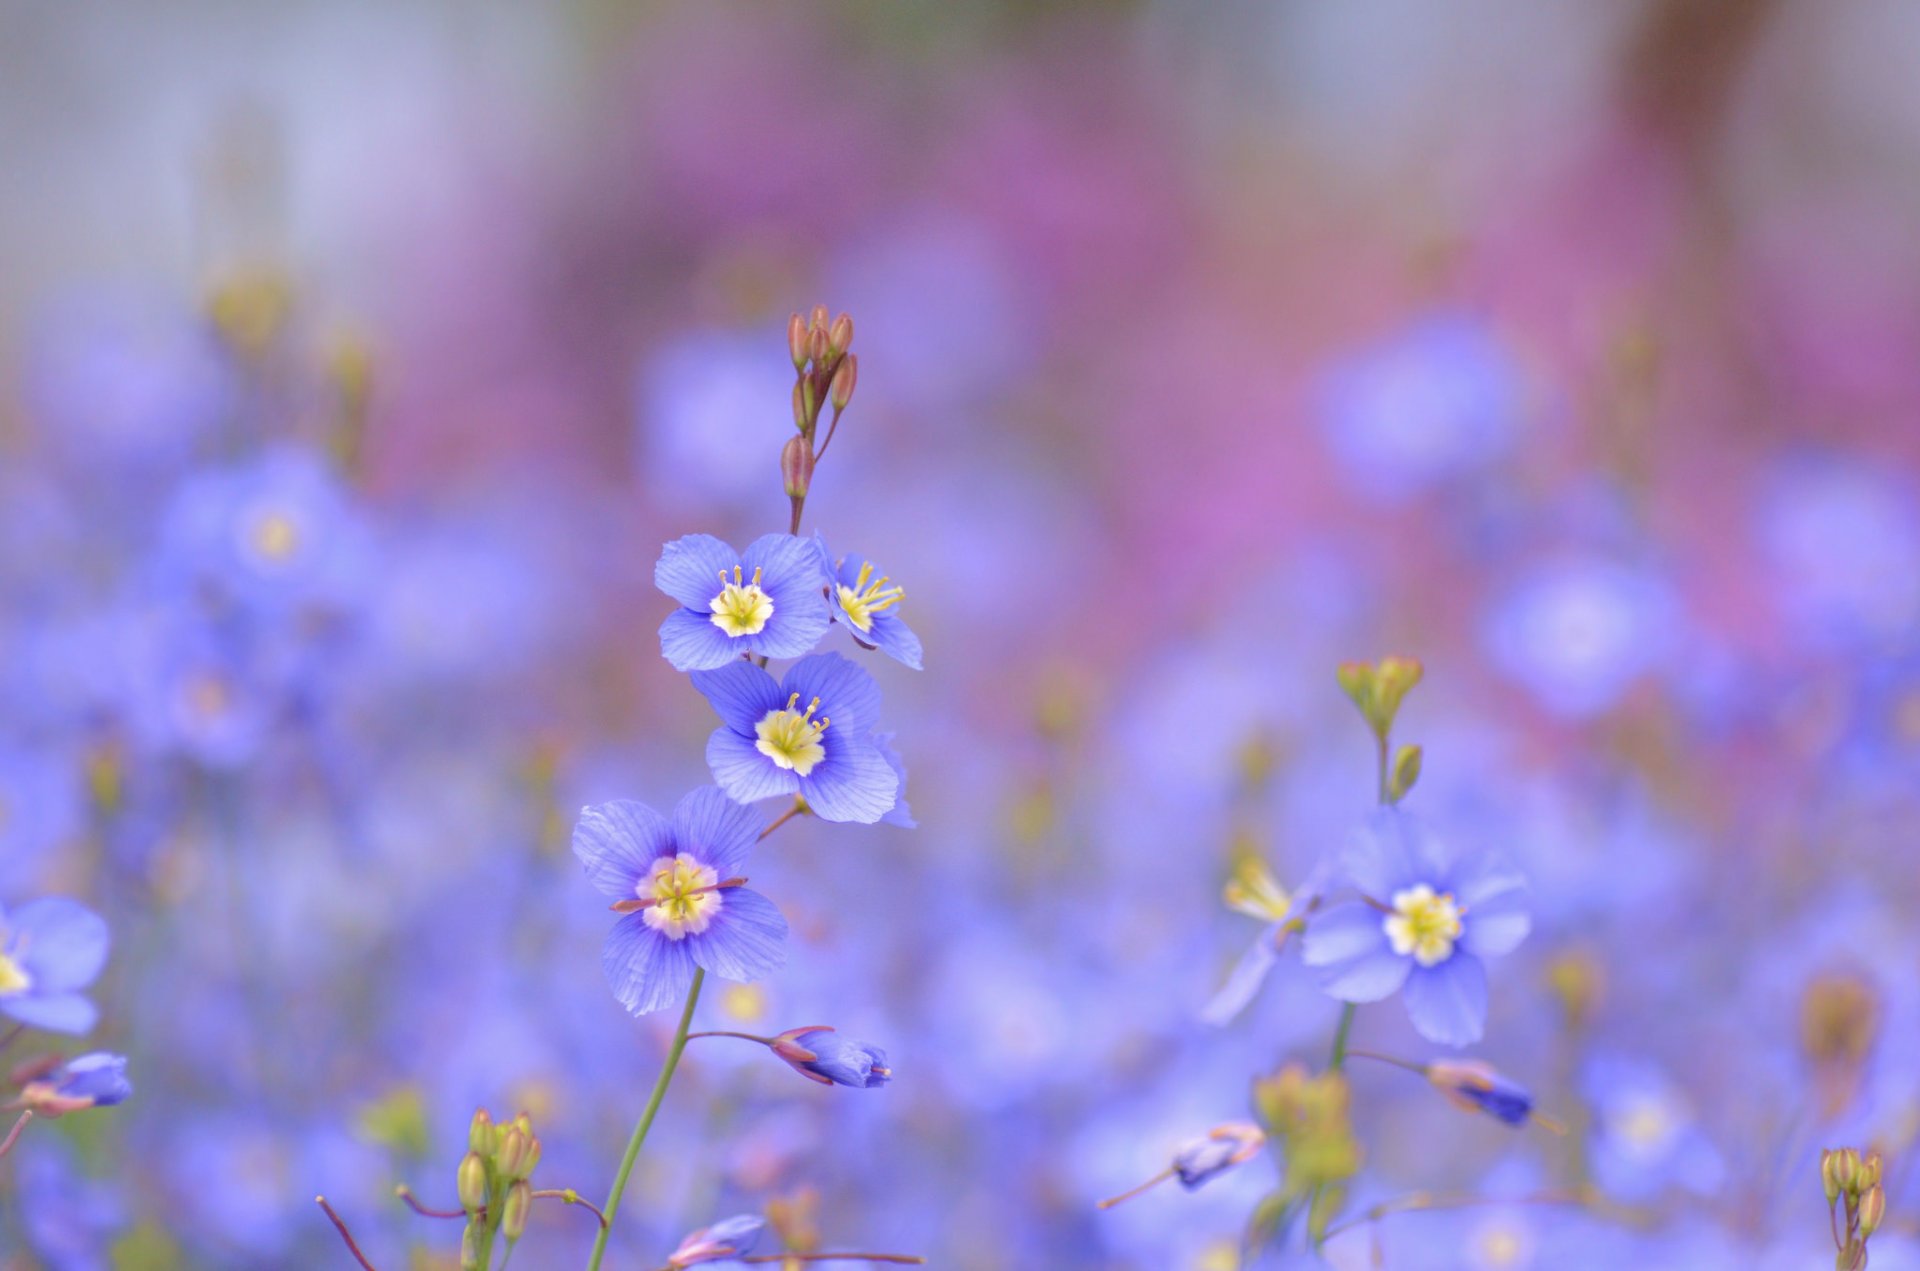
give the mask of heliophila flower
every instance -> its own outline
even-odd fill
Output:
[[[871,676],[840,654],[819,654],[800,659],[778,684],[763,668],[744,662],[691,675],[692,682],[714,707],[723,724],[709,739],[707,758],[717,783],[730,797],[743,802],[799,793],[813,813],[827,821],[873,823],[895,807],[901,781],[871,735],[879,714],[880,692]]]
[[[1423,823],[1393,807],[1377,811],[1339,859],[1340,879],[1358,891],[1358,898],[1325,908],[1309,922],[1303,941],[1303,962],[1320,969],[1324,991],[1347,1002],[1375,1002],[1402,990],[1415,1029],[1432,1042],[1463,1047],[1482,1035],[1487,1005],[1487,983],[1482,958],[1506,953],[1519,944],[1530,928],[1521,876],[1490,852],[1455,859]]]
[[[829,1026],[812,1026],[783,1032],[774,1038],[771,1047],[773,1052],[800,1073],[821,1084],[838,1084],[854,1088],[869,1089],[888,1083],[892,1075],[885,1052],[877,1047],[844,1038]]]
[[[93,1052],[67,1061],[44,1076],[27,1082],[10,1106],[27,1108],[40,1116],[52,1119],[75,1111],[116,1105],[131,1096],[132,1087],[125,1074],[127,1060],[122,1056],[105,1052]]]
[[[922,669],[922,648],[918,638],[896,609],[906,592],[871,561],[854,555],[835,560],[822,539],[815,538],[828,579],[833,620],[847,627],[854,640],[865,648],[879,650],[914,670]]]
[[[824,593],[827,581],[817,548],[806,540],[783,534],[763,535],[741,554],[711,535],[694,534],[666,545],[654,571],[656,586],[684,606],[666,619],[660,630],[662,654],[677,671],[700,671],[722,667],[744,655],[792,659],[810,651],[832,622]]]
[[[636,1016],[672,1004],[685,995],[697,966],[730,979],[750,982],[783,965],[787,922],[769,900],[746,887],[740,872],[762,828],[762,818],[712,787],[702,787],[681,798],[670,821],[643,803],[624,800],[584,808],[576,828],[572,846],[593,885],[616,901],[613,908],[625,915],[610,932],[603,950],[603,968],[616,998]]]
[[[751,1215],[739,1215],[689,1233],[668,1259],[667,1266],[675,1271],[694,1265],[719,1261],[750,1252],[756,1243],[765,1225],[764,1219]]]
[[[98,1008],[80,992],[93,982],[104,966],[110,943],[107,925],[96,913],[67,898],[46,898],[24,904],[10,914],[0,909],[0,1013],[28,1026],[55,1032],[82,1034],[94,1027]]]

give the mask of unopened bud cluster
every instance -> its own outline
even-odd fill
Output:
[[[810,487],[815,467],[830,442],[840,415],[851,401],[857,382],[858,358],[850,351],[854,322],[845,312],[831,319],[825,305],[816,305],[809,315],[791,314],[787,331],[790,357],[797,376],[792,395],[793,418],[798,434],[784,443],[780,461],[783,485],[793,507],[793,532],[797,533],[801,509]],[[825,436],[816,438],[821,415],[828,404],[833,408]]]
[[[530,1178],[541,1156],[541,1144],[525,1112],[505,1124],[496,1124],[484,1107],[475,1113],[469,1128],[469,1149],[457,1168],[456,1185],[459,1204],[468,1216],[461,1247],[461,1271],[476,1271],[489,1265],[495,1238],[504,1238],[510,1250],[524,1233],[533,1198]]]
[[[1836,1271],[1864,1271],[1868,1264],[1868,1240],[1885,1223],[1886,1199],[1882,1183],[1883,1161],[1879,1151],[1862,1152],[1849,1148],[1821,1152],[1821,1175],[1824,1192],[1829,1205],[1836,1246]]]
[[[1381,795],[1384,802],[1397,804],[1415,785],[1421,773],[1423,754],[1418,745],[1404,745],[1390,754],[1389,740],[1399,709],[1407,694],[1420,682],[1424,668],[1419,660],[1388,655],[1377,663],[1345,662],[1336,669],[1339,684],[1367,722],[1381,751]]]
[[[1254,1084],[1254,1103],[1269,1136],[1277,1142],[1286,1170],[1281,1194],[1289,1201],[1309,1196],[1308,1233],[1317,1242],[1344,1205],[1347,1182],[1359,1172],[1363,1158],[1350,1118],[1350,1086],[1339,1070],[1312,1076],[1303,1064],[1293,1063]]]

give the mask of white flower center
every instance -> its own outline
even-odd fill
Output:
[[[647,875],[635,888],[638,899],[652,902],[640,911],[647,926],[676,941],[705,931],[723,902],[717,872],[683,852],[671,857],[663,856],[653,860]]]
[[[805,778],[824,757],[825,751],[820,739],[830,722],[827,717],[812,718],[821,703],[815,697],[803,712],[797,709],[799,694],[793,693],[786,708],[768,712],[755,726],[757,737],[755,748],[773,761],[775,765]]]
[[[0,997],[4,997],[26,993],[32,987],[32,978],[14,957],[10,956],[8,952],[0,951]]]
[[[1429,885],[1420,884],[1394,893],[1391,899],[1392,907],[1383,924],[1394,953],[1403,956],[1411,955],[1422,967],[1431,967],[1448,959],[1463,930],[1462,911],[1451,894],[1437,893]]]
[[[761,571],[757,566],[750,581],[744,581],[742,568],[735,565],[731,581],[725,571],[721,571],[722,590],[710,602],[711,622],[730,637],[756,634],[763,630],[774,611],[774,604],[770,596],[760,587]]]
[[[874,566],[869,562],[863,564],[852,587],[841,583],[837,588],[840,604],[850,622],[863,633],[871,632],[873,615],[897,603],[904,597],[904,588],[897,586],[888,587],[890,579],[884,575],[876,581],[870,581]]]

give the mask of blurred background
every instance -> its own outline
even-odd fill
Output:
[[[1295,884],[1372,802],[1372,744],[1332,678],[1336,662],[1400,652],[1426,662],[1400,732],[1427,749],[1417,808],[1454,840],[1508,851],[1533,879],[1534,935],[1494,969],[1486,1057],[1570,1126],[1564,1138],[1465,1117],[1404,1072],[1355,1069],[1361,1206],[1415,1189],[1516,1197],[1589,1179],[1645,1221],[1519,1203],[1399,1216],[1330,1244],[1336,1266],[1401,1268],[1804,1267],[1830,1256],[1816,1149],[1881,1144],[1892,1167],[1875,1268],[1920,1265],[1906,1152],[1920,1123],[1920,500],[1920,10],[1894,2],[1047,3],[62,4],[0,1],[0,906],[66,893],[102,911],[115,934],[93,1045],[127,1052],[137,1093],[124,1107],[34,1126],[0,1169],[0,1266],[17,1269],[346,1266],[312,1196],[327,1192],[379,1267],[453,1267],[459,1227],[408,1215],[392,1184],[447,1205],[472,1108],[531,1112],[546,1146],[539,1182],[602,1196],[673,1021],[625,1016],[598,969],[609,916],[567,850],[579,806],[618,796],[665,806],[704,780],[709,708],[657,655],[659,544],[697,530],[741,542],[786,524],[775,458],[791,427],[785,318],[817,301],[854,316],[862,378],[805,527],[889,567],[928,650],[923,674],[875,660],[919,829],[797,824],[759,851],[752,875],[795,928],[786,972],[709,995],[702,1026],[761,1032],[821,1022],[886,1048],[897,1079],[876,1092],[818,1088],[744,1043],[695,1042],[620,1216],[617,1264],[656,1266],[686,1229],[780,1199],[812,1210],[824,1245],[924,1253],[939,1267],[1230,1271],[1273,1162],[1095,1212],[1210,1124],[1247,1116],[1250,1078],[1323,1051],[1337,1010],[1292,963],[1224,1025],[1200,1016],[1260,927],[1219,900],[1237,853]],[[517,1262],[578,1266],[592,1219],[541,1207]],[[1427,1058],[1392,1002],[1360,1012],[1356,1045]]]

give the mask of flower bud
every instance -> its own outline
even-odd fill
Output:
[[[797,429],[802,436],[810,436],[813,424],[813,420],[809,410],[810,388],[811,382],[810,377],[803,377],[794,384],[792,395],[792,408],[794,421]]]
[[[695,1231],[686,1236],[668,1259],[667,1265],[675,1271],[698,1264],[732,1258],[751,1251],[765,1225],[764,1219],[750,1215],[740,1215]]]
[[[496,1168],[502,1177],[510,1180],[523,1176],[520,1171],[528,1150],[529,1136],[522,1131],[518,1125],[510,1124],[503,1129],[500,1148],[495,1157]]]
[[[532,1190],[528,1182],[522,1180],[512,1183],[503,1202],[500,1229],[502,1235],[510,1242],[516,1242],[524,1233],[532,1202]]]
[[[799,313],[793,313],[790,318],[787,333],[790,357],[797,372],[804,367],[807,361],[809,336],[807,323]]]
[[[1472,1060],[1436,1060],[1427,1065],[1426,1074],[1429,1080],[1451,1103],[1465,1111],[1485,1113],[1511,1126],[1521,1126],[1531,1118],[1534,1109],[1531,1095],[1523,1088],[1505,1078],[1485,1063]]]
[[[104,1052],[94,1052],[72,1059],[24,1083],[13,1105],[29,1109],[46,1119],[54,1119],[73,1112],[118,1104],[131,1095],[133,1089],[125,1076],[126,1057]]]
[[[809,326],[810,332],[816,330],[823,332],[829,327],[830,323],[829,311],[824,304],[817,304],[811,311],[809,318]]]
[[[1215,1126],[1205,1137],[1186,1144],[1175,1155],[1172,1168],[1184,1187],[1191,1190],[1227,1169],[1251,1159],[1259,1152],[1267,1137],[1259,1127],[1247,1122],[1231,1122]]]
[[[461,1271],[481,1271],[487,1261],[486,1246],[486,1227],[482,1224],[470,1221],[464,1229],[461,1243],[460,1266]]]
[[[822,367],[829,360],[831,351],[828,332],[824,327],[816,327],[809,333],[809,356],[817,368]]]
[[[1820,1170],[1825,1197],[1830,1206],[1836,1201],[1844,1188],[1838,1177],[1837,1169],[1839,1152],[1832,1149],[1822,1149],[1820,1161]]]
[[[488,1173],[485,1160],[476,1152],[470,1152],[462,1158],[457,1171],[456,1189],[459,1203],[471,1216],[486,1206],[488,1199]]]
[[[1860,1233],[1863,1239],[1872,1236],[1884,1222],[1886,1210],[1885,1194],[1883,1188],[1876,1184],[1862,1194],[1858,1208],[1858,1218]]]
[[[497,1149],[499,1144],[497,1128],[485,1107],[476,1111],[470,1123],[469,1151],[490,1157]]]
[[[809,439],[801,435],[789,439],[783,447],[780,458],[781,473],[786,494],[792,499],[804,499],[808,493],[814,469],[815,459]]]
[[[831,400],[836,410],[844,410],[853,396],[857,381],[857,355],[848,352],[841,360],[833,376],[830,386]]]
[[[776,1036],[771,1046],[774,1053],[803,1075],[821,1084],[838,1084],[854,1088],[869,1089],[886,1084],[892,1076],[885,1052],[873,1046],[844,1039],[828,1026],[809,1026],[786,1031]]]
[[[1389,778],[1388,796],[1390,802],[1398,803],[1416,784],[1422,769],[1423,751],[1419,745],[1404,745],[1399,748],[1394,760]]]
[[[853,324],[851,316],[843,312],[834,319],[828,331],[829,343],[829,354],[836,357],[845,352],[850,346],[853,335]]]
[[[1833,1175],[1841,1193],[1850,1193],[1855,1192],[1861,1163],[1858,1152],[1847,1147],[1835,1153],[1833,1165]]]

